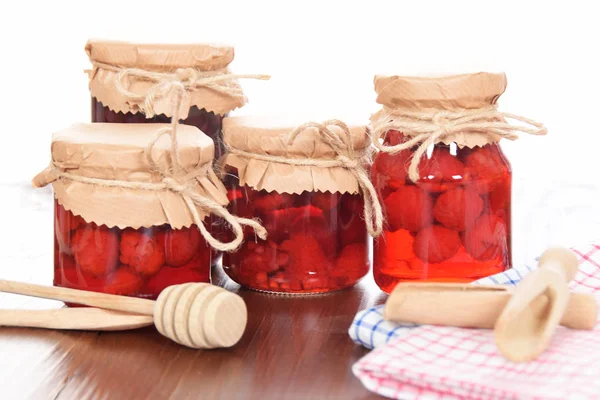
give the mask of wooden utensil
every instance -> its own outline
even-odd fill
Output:
[[[125,330],[136,329],[153,325],[153,317],[148,315],[131,314],[122,312],[95,308],[61,308],[57,309],[32,310],[12,309],[0,309],[0,326],[6,326],[39,328],[73,330],[84,330],[107,331]]]
[[[68,302],[106,309],[149,316],[153,317],[154,324],[160,333],[178,343],[193,348],[206,348],[229,347],[238,342],[244,332],[247,321],[247,312],[245,304],[241,297],[216,286],[205,283],[193,283],[170,286],[161,293],[156,301],[137,298],[105,294],[65,288],[44,286],[4,280],[0,280],[0,292],[19,294]]]
[[[399,283],[392,292],[386,302],[384,310],[384,319],[402,323],[409,323],[492,329],[501,313],[513,294],[514,287],[498,285],[477,285],[457,283]],[[567,310],[560,321],[561,325],[574,329],[591,330],[595,325],[598,313],[598,306],[594,296],[590,294],[572,293],[567,306]]]
[[[567,283],[574,278],[578,270],[578,261],[573,252],[564,248],[552,248],[545,251],[539,259],[539,268],[527,275],[517,286],[514,293],[497,320],[494,331],[496,343],[500,352],[508,359],[517,362],[529,361],[535,358],[546,349],[549,344],[554,331],[565,313],[570,298]]]

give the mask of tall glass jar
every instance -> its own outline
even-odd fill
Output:
[[[54,269],[54,285],[92,291],[155,299],[166,286],[190,282],[210,282],[211,249],[197,223],[210,227],[210,213],[196,203],[190,205],[184,197],[197,196],[209,199],[224,206],[228,203],[225,190],[212,171],[213,142],[196,128],[182,125],[178,127],[178,151],[183,171],[178,174],[173,172],[171,143],[167,136],[162,137],[147,151],[149,139],[157,128],[146,124],[78,124],[54,134],[52,144],[52,165],[33,179],[36,187],[52,184],[55,198]],[[188,185],[182,189],[167,183],[173,181]],[[197,213],[197,219],[192,212],[192,205]]]
[[[501,137],[511,137],[511,128],[495,108],[495,103],[506,87],[506,75],[482,73],[439,78],[398,77],[379,76],[374,80],[379,101],[385,108],[372,118],[375,136],[383,139],[376,144],[381,150],[374,158],[371,177],[383,205],[386,218],[383,234],[374,243],[374,277],[377,284],[388,293],[400,281],[468,282],[506,270],[511,264],[511,168],[498,143]]]
[[[242,286],[259,291],[302,294],[327,292],[350,287],[357,283],[369,270],[368,249],[368,233],[363,215],[364,205],[360,187],[351,171],[344,166],[331,164],[338,154],[322,137],[324,125],[313,124],[298,131],[295,139],[289,140],[295,126],[265,118],[234,117],[224,119],[224,139],[229,152],[224,161],[228,174],[225,181],[230,201],[230,210],[238,216],[259,217],[268,233],[267,240],[254,240],[254,236],[250,231],[240,251],[224,255],[223,264],[226,274]],[[348,137],[357,153],[357,161],[361,161],[368,148],[369,140],[365,127],[357,126],[346,129],[336,125],[327,125],[327,130],[339,137]],[[321,160],[332,165],[321,166],[313,165]]]

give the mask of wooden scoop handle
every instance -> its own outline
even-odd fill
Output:
[[[526,276],[517,286],[513,295],[504,308],[496,322],[494,332],[497,346],[499,350],[507,359],[517,362],[529,361],[534,359],[546,349],[549,344],[555,329],[565,315],[571,297],[566,283],[573,279],[578,269],[578,260],[574,253],[564,248],[552,248],[545,251],[540,258],[539,267]]]
[[[539,269],[551,270],[561,275],[567,283],[573,280],[578,271],[579,265],[578,261],[574,253],[567,249],[557,247],[548,249],[540,256],[539,263]]]
[[[0,280],[0,292],[10,293],[63,301],[95,307],[144,315],[153,315],[155,302],[151,300],[92,292],[67,288],[39,285],[19,282],[4,280]]]
[[[394,322],[438,325],[471,328],[493,328],[500,314],[512,296],[512,288],[504,286],[492,286],[461,284],[434,284],[428,283],[418,284],[414,283],[408,284],[399,283],[387,300],[384,310],[384,318]],[[598,307],[594,296],[589,294],[573,293],[570,297],[566,312],[561,320],[561,324],[570,328],[588,330],[594,327],[597,319]]]
[[[152,316],[125,313],[114,311],[95,308],[59,308],[61,309],[38,310],[0,309],[0,326],[5,326],[39,328],[73,330],[90,330],[103,331],[126,330],[135,329],[153,325],[153,320]]]

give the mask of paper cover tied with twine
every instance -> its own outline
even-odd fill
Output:
[[[179,111],[180,118],[186,119],[191,105],[217,114],[223,115],[247,103],[237,79],[245,77],[263,79],[263,77],[238,75],[231,74],[227,67],[234,58],[234,47],[205,44],[138,44],[108,41],[90,40],[86,45],[85,50],[92,64],[92,69],[88,71],[91,96],[113,111],[127,113],[143,112],[149,116],[164,114],[172,117],[172,108],[170,90],[173,82],[182,82],[186,87],[186,94]],[[151,107],[144,104],[149,98]]]
[[[90,222],[122,229],[129,227],[136,229],[167,224],[176,229],[188,227],[194,223],[193,215],[181,194],[177,191],[179,186],[184,186],[196,194],[208,198],[221,205],[228,204],[225,189],[212,170],[214,147],[212,140],[195,127],[184,125],[178,127],[178,151],[180,163],[184,170],[183,176],[164,179],[172,176],[171,169],[172,163],[171,142],[168,135],[160,136],[154,144],[148,141],[159,129],[170,129],[168,124],[98,124],[77,124],[52,136],[52,164],[34,179],[33,183],[37,188],[52,183],[56,200],[66,209]],[[140,188],[107,186],[105,182],[120,182],[125,184],[140,185]],[[200,218],[205,218],[209,213],[204,207],[195,206]],[[147,154],[148,144],[152,144],[149,155],[155,165],[150,168]]]
[[[335,161],[337,154],[334,149],[322,139],[317,127],[309,127],[296,137],[293,143],[289,144],[289,135],[297,126],[279,118],[259,117],[230,117],[223,120],[224,141],[229,151],[225,159],[225,164],[237,168],[241,185],[247,185],[257,190],[275,191],[279,193],[299,194],[305,191],[335,192],[355,194],[359,192],[358,182],[351,172],[341,165],[331,168],[314,165],[294,165],[285,163],[286,159],[293,160],[311,159],[325,161]],[[359,159],[367,154],[370,142],[366,126],[349,126],[353,146]],[[343,135],[342,129],[337,126],[330,126],[331,131],[337,135]],[[260,158],[259,155],[281,157],[281,163],[274,159]]]
[[[380,235],[383,215],[377,196],[366,170],[370,162],[370,137],[366,126],[349,126],[338,120],[319,122],[310,121],[299,125],[294,125],[287,121],[276,118],[260,117],[233,117],[224,119],[223,128],[224,141],[227,151],[223,165],[236,168],[241,185],[246,185],[256,190],[275,191],[279,193],[300,194],[304,192],[321,192],[361,194],[364,199],[367,228],[374,237]]]

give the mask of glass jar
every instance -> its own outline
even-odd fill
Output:
[[[224,162],[228,173],[225,182],[230,202],[229,208],[232,213],[244,217],[258,217],[268,232],[267,240],[256,240],[250,231],[241,249],[234,253],[224,254],[223,267],[228,276],[242,286],[260,291],[303,294],[327,292],[354,286],[369,271],[368,246],[369,237],[363,215],[364,203],[354,176],[343,167],[330,168],[302,165],[307,160],[333,160],[337,154],[323,141],[317,126],[301,130],[293,143],[287,141],[293,125],[280,124],[268,119],[235,117],[224,119],[224,139],[229,151]],[[368,148],[369,138],[363,126],[349,128],[354,147],[363,153]],[[330,126],[331,131],[338,135],[346,134],[336,126]],[[285,161],[288,157],[297,163],[293,166]]]
[[[175,74],[179,71],[191,70],[210,75],[229,74],[228,67],[234,57],[233,47],[202,44],[136,44],[120,42],[89,40],[85,49],[93,66],[89,73],[92,102],[92,122],[121,123],[170,123],[172,112],[167,96],[157,95],[152,110],[144,110],[145,95],[152,92],[161,83],[159,79],[146,79],[133,74],[124,82],[119,82],[119,73],[127,69],[141,70],[149,74]],[[222,120],[231,110],[243,106],[246,101],[235,78],[227,81],[227,85],[240,90],[239,94],[229,95],[200,86],[187,89],[189,98],[180,114],[183,123],[197,127],[215,142],[215,159],[223,156],[223,149],[221,132]],[[118,84],[123,84],[129,91],[137,96],[127,96],[118,88]],[[185,75],[181,74],[181,79],[185,81]]]
[[[147,151],[149,139],[158,127],[145,124],[78,124],[54,134],[52,144],[52,164],[34,179],[34,186],[40,187],[52,183],[55,197],[54,272],[54,285],[99,292],[155,299],[166,286],[190,282],[210,282],[211,248],[198,228],[198,221],[206,227],[210,227],[210,214],[194,202],[197,219],[184,196],[198,196],[212,200],[224,206],[228,203],[225,190],[212,171],[213,141],[196,128],[182,125],[177,128],[178,151],[182,170],[177,174],[172,164],[171,143],[168,135],[164,135]],[[158,125],[163,129],[171,125]]]
[[[372,118],[375,136],[384,138],[377,146],[382,150],[375,156],[371,172],[371,179],[383,204],[386,220],[383,233],[374,243],[374,278],[380,288],[389,293],[399,281],[468,282],[504,271],[511,267],[511,167],[497,142],[502,137],[510,137],[504,115],[495,110],[494,103],[507,86],[504,74],[487,74],[483,73],[440,78],[394,77],[376,77],[375,84],[379,102],[386,107]],[[433,143],[427,142],[429,135],[438,135]],[[488,130],[491,125],[496,130],[490,134]]]

